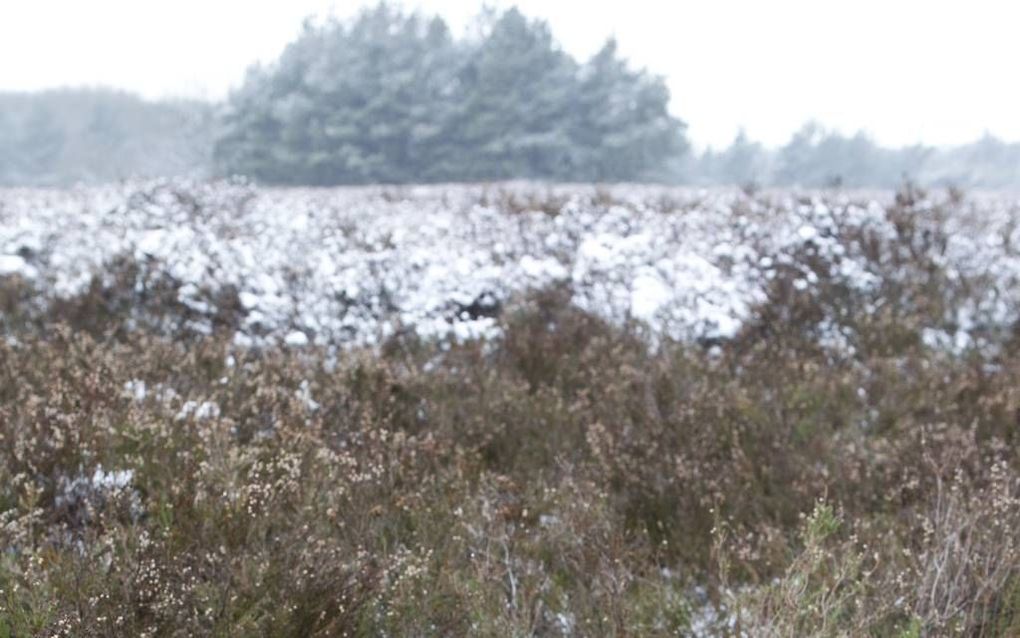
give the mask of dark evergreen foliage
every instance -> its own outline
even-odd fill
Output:
[[[478,38],[455,40],[441,19],[406,14],[383,3],[349,23],[333,21],[306,29],[271,68],[252,68],[243,86],[232,95],[215,158],[221,171],[248,174],[268,183],[325,185],[374,182],[471,181],[522,178],[588,181],[637,180],[685,149],[684,124],[668,113],[669,93],[662,79],[629,68],[617,55],[615,43],[609,42],[593,59],[582,65],[558,47],[546,23],[530,20],[515,9],[489,16]]]

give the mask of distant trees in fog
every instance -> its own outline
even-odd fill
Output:
[[[541,179],[564,181],[652,181],[701,185],[836,187],[893,187],[908,178],[923,184],[981,188],[1020,188],[1020,143],[1009,144],[989,136],[967,145],[946,149],[917,146],[895,149],[881,147],[863,133],[846,136],[809,122],[779,149],[766,148],[741,131],[727,148],[692,152],[687,142],[684,123],[669,112],[670,93],[661,77],[629,67],[611,40],[589,60],[577,61],[558,46],[546,22],[525,18],[518,10],[484,12],[466,37],[454,38],[441,18],[410,14],[382,3],[349,21],[310,23],[274,64],[250,69],[243,84],[222,104],[193,101],[147,101],[126,92],[101,89],[63,89],[32,93],[0,93],[0,185],[59,185],[102,182],[131,177],[244,174],[269,184],[304,185]]]
[[[695,184],[733,184],[745,186],[798,186],[806,188],[846,187],[851,188],[871,187],[892,188],[910,180],[930,185],[981,188],[999,188],[1020,187],[1020,143],[1008,144],[988,135],[975,143],[949,148],[939,149],[917,145],[899,148],[883,148],[862,132],[849,136],[825,129],[817,123],[811,121],[791,136],[788,143],[777,149],[768,149],[750,140],[742,130],[731,145],[721,150],[708,149],[700,154],[689,156],[677,176],[683,181]]]
[[[129,93],[103,89],[60,89],[34,93],[0,93],[0,185],[48,186],[109,181],[130,177],[193,174],[209,174],[215,121],[214,106],[199,101],[147,101]]]

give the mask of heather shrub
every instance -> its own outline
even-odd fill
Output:
[[[400,331],[373,348],[235,341],[241,309],[232,290],[203,290],[208,306],[182,304],[158,264],[116,260],[76,296],[55,298],[16,275],[0,280],[0,540],[0,635],[294,635],[484,635],[1009,636],[1020,630],[1016,530],[1020,523],[1017,440],[1020,360],[1009,330],[977,328],[981,338],[952,348],[926,337],[932,329],[955,330],[956,310],[984,297],[990,284],[981,273],[950,273],[942,256],[953,210],[907,193],[882,212],[894,233],[832,225],[822,239],[786,247],[764,295],[738,334],[700,342],[657,336],[641,321],[616,322],[577,307],[568,282],[517,295],[495,312],[496,338],[431,338]],[[837,256],[861,253],[875,286],[854,286]]]

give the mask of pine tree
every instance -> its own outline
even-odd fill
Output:
[[[244,85],[232,95],[215,155],[222,171],[244,173],[271,183],[320,185],[370,182],[465,181],[518,178],[565,179],[638,179],[683,148],[683,125],[666,111],[670,95],[661,79],[628,70],[611,47],[583,68],[558,47],[546,23],[528,19],[514,8],[482,22],[481,37],[456,42],[441,19],[407,15],[383,3],[347,23],[310,24],[272,67],[251,69]]]

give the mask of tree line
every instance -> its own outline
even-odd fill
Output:
[[[898,148],[883,148],[862,131],[850,136],[826,129],[817,122],[809,122],[792,135],[788,143],[776,149],[770,149],[750,139],[744,131],[739,132],[731,144],[722,150],[708,149],[700,154],[687,157],[677,174],[687,183],[703,185],[728,184],[749,187],[772,186],[796,186],[808,188],[863,187],[894,188],[908,181],[934,186],[974,188],[1020,188],[1020,143],[1007,143],[988,134],[972,143],[946,148],[939,148],[917,145]]]
[[[211,174],[212,148],[210,136],[216,127],[216,107],[205,102],[180,100],[148,101],[126,92],[106,89],[61,89],[32,93],[0,93],[0,186],[62,186],[77,183],[100,183],[135,177],[192,175],[205,176]]]
[[[128,93],[101,89],[65,89],[29,94],[0,94],[0,185],[46,185],[101,182],[130,177],[243,174],[267,184],[325,186],[351,184],[537,179],[587,182],[648,181],[705,185],[722,184],[828,187],[894,186],[906,178],[924,183],[991,188],[1020,186],[1020,144],[1009,144],[988,136],[972,144],[949,149],[881,147],[863,133],[845,136],[809,122],[779,149],[769,149],[740,133],[728,148],[693,153],[686,137],[686,125],[670,111],[670,93],[661,77],[629,65],[611,39],[589,60],[579,61],[561,49],[546,22],[529,19],[516,9],[484,12],[467,35],[455,38],[444,21],[381,4],[348,21],[309,22],[274,64],[250,68],[243,83],[222,103],[144,100]]]
[[[455,40],[443,20],[407,14],[383,4],[348,23],[332,20],[318,27],[310,24],[272,67],[252,69],[241,89],[232,95],[226,109],[223,134],[216,147],[216,159],[223,168],[274,183],[328,185],[341,183],[494,180],[516,178],[592,181],[644,179],[669,158],[680,155],[686,147],[683,123],[668,112],[670,95],[661,78],[628,67],[611,40],[591,59],[581,64],[558,47],[546,23],[530,20],[515,9],[483,18],[475,35]]]

